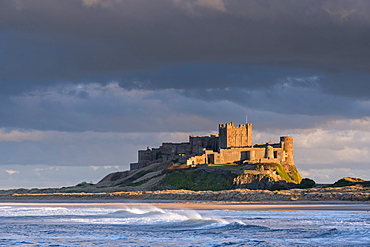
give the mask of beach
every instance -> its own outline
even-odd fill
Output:
[[[270,202],[240,202],[196,201],[137,201],[129,200],[107,201],[98,200],[86,201],[81,201],[77,200],[71,201],[65,200],[45,202],[46,201],[31,201],[13,202],[0,202],[0,206],[18,207],[22,206],[23,207],[107,207],[111,208],[130,207],[141,207],[154,206],[163,209],[181,209],[204,210],[226,210],[249,211],[363,211],[370,212],[370,202],[346,202],[340,201],[318,202],[312,202],[308,201],[300,202],[284,202],[280,201]]]
[[[370,211],[370,191],[369,187],[350,186],[345,187],[318,188],[306,189],[297,189],[277,191],[240,189],[219,191],[164,190],[152,191],[87,191],[77,192],[71,188],[59,189],[39,189],[27,190],[21,189],[4,191],[0,192],[0,206],[51,207],[85,207],[89,206],[104,207],[140,207],[149,205],[164,209],[175,209],[210,210],[269,211],[297,211],[301,210],[318,211]]]

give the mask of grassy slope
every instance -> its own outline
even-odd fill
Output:
[[[235,169],[240,169],[240,167],[236,164],[208,164],[208,167],[210,167],[222,169],[232,169],[237,170]]]
[[[301,182],[302,178],[298,171],[294,168],[291,168],[288,170],[285,168],[280,164],[269,164],[265,166],[271,169],[277,169],[275,170],[278,175],[287,182],[291,182],[299,184]]]
[[[171,167],[170,162],[167,164],[154,164],[142,169],[131,171],[122,175],[121,173],[113,174],[99,182],[98,186],[118,186],[122,188],[147,190],[158,189],[176,189],[201,190],[226,190],[231,189],[235,186],[233,181],[238,175],[230,173],[233,170],[242,169],[254,169],[249,166],[232,164],[211,164],[207,167],[223,170],[219,172],[200,169],[165,169]],[[274,170],[281,177],[288,182],[294,182],[299,183],[301,179],[300,175],[295,169],[289,170],[278,164],[260,164],[254,168],[258,170],[262,165],[266,169]],[[155,184],[152,183],[155,179]],[[158,171],[163,171],[158,173]]]
[[[169,173],[163,180],[163,185],[168,186],[175,188],[193,190],[197,191],[198,190],[224,190],[231,189],[235,175],[230,174],[226,174],[210,173],[203,170],[180,170],[174,171]]]

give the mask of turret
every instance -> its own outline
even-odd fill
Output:
[[[265,150],[265,158],[269,159],[273,159],[274,157],[274,151],[273,147],[267,144]]]
[[[294,165],[294,159],[293,142],[293,137],[286,136],[284,137],[280,137],[280,142],[282,147],[285,154],[285,159],[284,163],[292,165]]]

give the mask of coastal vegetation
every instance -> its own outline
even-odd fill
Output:
[[[255,165],[243,164],[231,164],[209,165],[190,167],[169,162],[154,163],[144,168],[131,171],[119,172],[109,174],[96,184],[84,182],[80,183],[75,186],[49,189],[17,189],[0,191],[0,200],[67,200],[112,199],[169,200],[200,200],[223,201],[294,201],[298,200],[321,201],[334,200],[357,201],[370,201],[370,181],[354,178],[343,178],[330,185],[317,185],[312,179],[306,178],[302,179],[295,167],[290,165],[285,166],[280,164],[259,164]]]
[[[345,201],[370,201],[370,181],[366,181],[361,179],[347,177],[339,180],[333,184],[317,186],[313,179],[303,178],[300,184],[296,184],[294,188],[286,189],[286,185],[293,185],[284,181],[273,182],[269,190],[263,189],[233,188],[232,184],[235,178],[231,171],[228,173],[214,173],[203,170],[199,171],[196,169],[184,169],[161,173],[147,170],[145,176],[134,181],[128,186],[124,186],[120,183],[122,180],[122,173],[111,174],[100,183],[95,184],[83,182],[71,187],[36,189],[38,188],[5,190],[0,191],[0,200],[12,201],[21,200],[102,200],[128,199],[151,200],[186,200],[227,201],[332,201],[336,200]],[[103,182],[110,181],[111,177],[117,182],[116,185],[109,184]],[[156,189],[148,189],[148,184],[154,188],[156,184]],[[130,178],[130,173],[123,174]],[[158,182],[153,184],[153,180]],[[173,189],[177,187],[183,189]]]
[[[284,166],[280,164],[274,163],[270,163],[268,164],[263,164],[263,165],[265,169],[275,171],[277,175],[278,175],[284,180],[289,183],[295,183],[299,184],[301,182],[302,178],[295,166],[287,165],[289,166]]]
[[[128,199],[139,200],[183,200],[206,201],[236,201],[240,202],[263,201],[370,201],[370,187],[354,186],[301,189],[282,190],[278,191],[240,189],[215,191],[207,190],[200,191],[188,190],[161,190],[139,191],[123,191],[118,188],[106,188],[103,192],[95,187],[88,186],[84,189],[80,188],[78,192],[64,192],[72,188],[58,189],[43,189],[39,191],[33,191],[22,189],[0,191],[0,200],[12,201],[37,200],[104,200]]]
[[[192,167],[181,164],[176,164],[169,162],[159,162],[147,166],[143,168],[124,172],[120,172],[109,174],[98,183],[98,187],[113,187],[118,186],[123,189],[132,190],[184,189],[197,191],[204,190],[211,190],[215,191],[235,189],[239,188],[254,189],[285,189],[298,188],[302,179],[298,171],[295,166],[289,164],[285,165],[273,163],[245,164],[208,164]]]
[[[168,174],[163,180],[163,185],[173,188],[185,189],[197,191],[202,190],[213,190],[215,191],[232,189],[232,184],[234,177],[232,174],[224,174],[207,172],[203,170],[197,171],[199,170],[181,170],[177,171],[174,171]]]
[[[222,169],[230,169],[235,170],[240,169],[240,165],[234,164],[235,163],[231,164],[209,164],[206,166],[210,167]]]
[[[335,182],[332,186],[333,187],[338,187],[351,186],[355,186],[370,187],[370,181],[367,181],[360,178],[345,177]]]

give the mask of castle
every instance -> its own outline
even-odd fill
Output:
[[[261,144],[252,145],[252,124],[248,123],[237,126],[232,123],[219,124],[219,135],[213,134],[209,136],[189,136],[189,142],[175,143],[164,143],[158,148],[153,148],[147,147],[147,150],[138,150],[138,163],[130,163],[130,170],[138,169],[157,162],[171,161],[193,167],[202,164],[225,164],[229,163],[244,164],[275,163],[285,165],[294,165],[293,152],[293,138],[285,136],[281,137],[278,143],[269,142]]]

